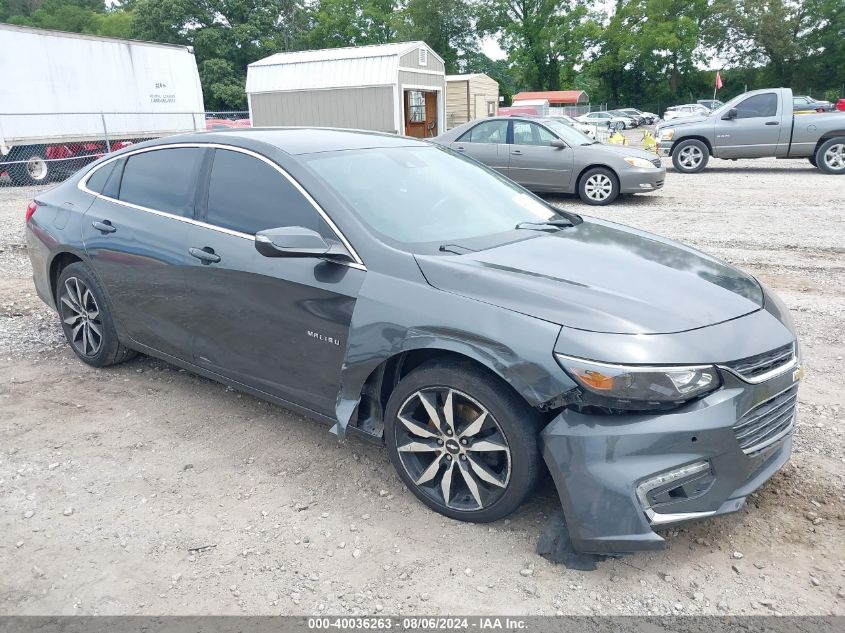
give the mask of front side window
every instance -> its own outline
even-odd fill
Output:
[[[777,95],[774,93],[766,93],[755,95],[744,100],[736,106],[737,112],[737,119],[771,117],[777,115]]]
[[[462,240],[500,243],[514,237],[516,225],[522,222],[535,222],[560,217],[559,213],[514,183],[471,160],[437,147],[378,148],[317,153],[301,157],[307,164],[351,209],[369,228],[385,242],[407,247],[409,251],[437,253],[439,245],[452,244]]]
[[[549,146],[551,142],[555,137],[551,132],[537,124],[532,122],[522,121],[513,121],[513,141],[514,145],[524,145]]]
[[[123,173],[119,194],[119,200],[152,209],[186,217],[193,216],[197,179],[205,150],[200,148],[168,148],[135,154],[128,157]]]
[[[496,120],[494,121],[486,121],[475,126],[458,139],[462,142],[504,144],[507,140],[507,132],[508,120]]]
[[[262,160],[236,151],[216,149],[214,155],[209,183],[206,220],[210,224],[252,235],[261,230],[286,226],[299,226],[311,229],[330,239],[337,239],[336,235],[310,203],[291,182],[278,171]]]

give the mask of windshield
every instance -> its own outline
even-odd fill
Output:
[[[595,142],[580,131],[561,121],[548,118],[543,120],[543,123],[561,139],[570,145],[576,146],[579,145],[592,144]]]
[[[411,146],[327,152],[302,156],[303,160],[350,206],[362,221],[387,242],[429,252],[436,252],[439,246],[477,238],[495,237],[484,242],[485,247],[526,237],[523,231],[515,232],[516,225],[523,222],[536,222],[573,217],[558,212],[517,185],[473,161],[438,147]],[[475,249],[475,244],[465,244],[468,248]]]

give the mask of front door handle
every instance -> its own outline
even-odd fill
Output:
[[[765,123],[765,125],[770,126],[775,126],[779,125],[779,122],[775,121],[769,121]]]
[[[199,248],[191,247],[189,250],[190,255],[200,260],[205,265],[213,263],[217,263],[221,261],[220,255],[215,254],[214,250],[210,247]]]
[[[454,149],[457,151],[465,151],[465,148],[463,146],[459,146]]]
[[[513,155],[522,155],[522,152],[519,150],[515,150],[510,153]]]
[[[109,220],[105,220],[101,221],[96,221],[92,222],[92,226],[96,229],[104,234],[114,233],[117,229],[113,226]]]

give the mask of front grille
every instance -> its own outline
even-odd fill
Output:
[[[656,159],[651,159],[651,161],[657,168],[662,167],[662,162],[660,158],[654,158]]]
[[[758,453],[791,433],[794,427],[798,388],[797,385],[760,404],[753,408],[741,418],[733,427],[736,438],[741,448],[746,455],[752,455]]]
[[[780,366],[787,364],[793,360],[794,354],[794,344],[791,343],[757,355],[726,363],[725,366],[747,379],[754,379]]]

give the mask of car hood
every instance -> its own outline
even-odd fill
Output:
[[[628,146],[606,143],[595,143],[578,148],[582,150],[588,149],[594,151],[609,152],[622,157],[627,156],[639,157],[652,162],[656,157],[655,152],[648,152],[644,150]]]
[[[489,249],[457,256],[416,256],[419,266],[428,283],[438,289],[529,315],[564,326],[591,331],[626,334],[653,334],[686,331],[730,320],[756,311],[763,306],[763,292],[754,278],[714,258],[666,239],[608,222],[586,219],[582,224],[553,233],[540,233],[535,237]]]
[[[710,117],[698,115],[690,115],[688,116],[681,116],[667,120],[664,119],[664,122],[660,123],[659,127],[661,130],[686,124],[700,123],[707,120]]]

